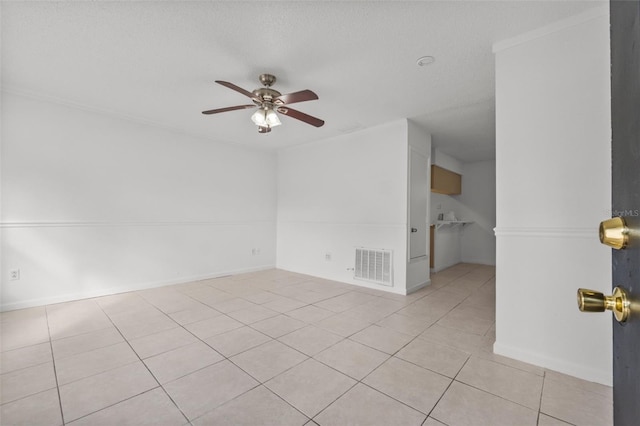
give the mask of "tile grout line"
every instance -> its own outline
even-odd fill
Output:
[[[540,420],[542,406],[542,402],[544,391],[545,384],[546,380],[546,371],[544,371],[542,376],[543,378],[538,407],[537,424],[539,424]]]
[[[356,343],[359,343],[372,349],[377,350],[390,356],[389,357],[375,368],[359,380],[355,379],[356,383],[352,386],[330,403],[313,417],[312,420],[314,419],[327,409],[340,398],[359,384],[366,386],[370,389],[382,394],[407,407],[419,413],[424,414],[425,413],[397,399],[396,398],[385,393],[380,390],[374,388],[363,382],[364,380],[376,371],[384,364],[390,359],[395,357],[399,359],[405,361],[401,358],[397,357],[396,356],[398,352],[418,338],[418,336],[416,336],[392,354],[390,355],[388,353],[384,352],[365,344],[356,341]],[[423,423],[428,419],[431,413],[440,400],[442,398],[449,388],[466,363],[468,362],[472,355],[473,354],[469,354],[465,363],[461,366],[456,375],[451,381],[434,406],[426,415]],[[440,373],[430,370],[416,364],[411,363],[412,365],[416,365],[418,367],[423,368],[436,374],[446,377]],[[348,377],[354,378],[328,365],[326,366],[333,369],[338,372]],[[385,317],[383,319],[403,309],[405,308],[403,307],[391,313]],[[447,313],[454,309],[460,304],[457,304],[448,311]],[[408,306],[423,298],[420,298],[415,301],[411,302]],[[468,296],[460,302],[460,303],[470,296],[469,294]],[[315,361],[320,362],[324,365],[327,365],[317,360]],[[348,339],[347,337],[342,340]],[[337,343],[333,345],[334,347]],[[427,297],[428,295],[423,296]]]
[[[391,355],[384,353],[387,355],[389,355],[388,358],[361,379],[360,380],[356,380],[356,384],[347,390],[345,393],[350,390],[359,383],[360,383],[383,394],[385,393],[373,388],[365,383],[362,383],[362,379],[363,380],[375,371],[382,365],[386,362],[391,358],[396,356],[398,352],[415,340],[418,339],[421,334],[432,326],[438,322],[436,321],[426,328],[422,332],[415,336],[408,342],[392,354]],[[205,342],[200,338],[192,333],[187,329],[186,329],[184,325],[178,323],[159,307],[151,301],[139,295],[145,302],[152,306],[158,311],[162,314],[167,317],[179,326],[195,337],[198,340],[204,343],[209,347],[210,347],[217,353],[219,352]],[[426,294],[426,295],[414,300],[410,303],[396,310],[389,313],[383,317],[372,323],[368,321],[365,321],[369,324],[366,328],[374,326],[385,327],[377,323],[382,321],[390,316],[395,314],[399,311],[421,300],[430,294]],[[347,336],[340,335],[322,327],[317,325],[317,322],[309,323],[305,321],[306,326],[311,325],[315,327],[318,327],[332,334],[337,334],[335,335],[342,337],[339,341],[334,344],[329,346],[330,347],[325,348],[321,351],[319,353],[332,347],[336,345],[345,340],[355,341],[349,338],[361,331],[361,329]],[[135,352],[139,360],[144,363],[144,362],[131,346],[128,339],[125,338],[120,330],[102,308],[98,303],[98,305],[107,316],[111,322],[113,326],[117,329],[120,334],[127,343],[131,349]],[[318,303],[333,299],[349,293],[347,290],[346,292],[320,300],[314,303],[309,303],[302,307],[309,306],[315,306],[315,303]],[[261,321],[268,319],[267,317],[266,319],[262,319],[251,323],[244,323],[240,321],[244,326],[256,331],[257,332],[264,335],[266,334],[252,327],[252,325]],[[195,301],[199,304],[209,307],[217,311],[214,307],[205,303],[200,301],[201,300],[196,299],[190,295],[179,292],[181,294]],[[469,294],[457,304],[451,308],[448,312],[442,315],[443,316],[447,315],[450,312],[456,308],[471,296],[473,292]],[[358,306],[365,305],[368,303],[363,303],[347,309],[341,312],[335,312],[331,310],[332,314],[329,318],[333,316],[339,315],[352,309]],[[213,287],[215,289],[228,294],[234,297],[241,299],[246,300],[251,303],[255,303],[249,300],[245,299],[241,296],[226,292],[225,290],[220,289]],[[294,319],[296,318],[290,317],[286,314],[291,311],[284,312],[274,311],[275,313],[274,317],[279,315],[283,315]],[[444,289],[448,285],[464,275],[464,274],[452,280],[441,287],[437,290]],[[291,347],[285,343],[278,340],[279,338],[284,336],[284,335],[277,338],[273,338],[270,336],[266,335],[269,339],[275,340],[283,344],[288,347]],[[318,360],[313,357],[316,355],[309,357],[307,354],[301,353],[307,357],[307,358],[304,362],[310,358],[325,365],[325,364]],[[288,298],[290,299],[290,297],[280,295],[269,290],[263,290],[261,291],[266,291],[278,296]],[[292,287],[308,281],[302,281],[299,283],[294,283],[287,286],[282,287]],[[388,299],[381,296],[373,295],[379,299],[389,300],[387,301],[393,301],[393,299]],[[261,382],[260,380],[255,380],[260,384],[257,386],[263,385],[267,382]],[[411,407],[401,401],[396,400],[402,404],[407,406],[415,410],[413,407]],[[233,362],[227,357],[223,355],[222,356],[225,360],[229,360],[232,364]],[[337,370],[332,367],[327,365],[330,368],[340,373],[341,374],[345,374]],[[150,370],[149,372],[159,384],[159,382]],[[466,364],[473,354],[470,354],[465,363]],[[50,347],[52,344],[51,337],[49,335],[49,339]],[[291,367],[285,371],[289,370],[300,364],[300,363]],[[397,332],[401,334],[406,334],[394,330],[390,329],[392,331]],[[295,330],[285,334],[286,335],[295,332]],[[344,394],[343,392],[336,400],[340,398]],[[328,405],[325,409],[329,407],[334,401]],[[244,393],[235,397],[237,398],[244,394]],[[279,395],[275,394],[281,399],[283,399]],[[291,349],[301,352],[294,348],[293,348]],[[485,283],[491,280],[492,279],[488,279]],[[256,306],[260,306],[260,304],[255,304]],[[221,314],[228,316],[228,315],[224,313]],[[370,294],[365,292],[362,294]],[[379,349],[373,348],[375,351]],[[346,373],[345,376],[350,377]],[[143,392],[144,394],[150,390]],[[156,334],[156,333],[151,333],[151,335]],[[362,345],[370,347],[365,344]],[[456,375],[456,378],[458,373],[459,373],[460,369]],[[164,389],[161,384],[160,387]],[[391,397],[390,398],[395,400],[396,399]],[[91,333],[90,331],[85,334]],[[296,298],[291,300],[297,300]],[[357,342],[355,342],[361,344],[363,343]],[[164,354],[169,351],[165,351]],[[234,356],[240,353],[232,355]],[[437,372],[433,373],[441,374]],[[251,378],[251,375],[247,373]],[[183,416],[186,417],[183,412]],[[224,333],[218,333],[221,334],[226,334]],[[257,345],[254,347],[261,346]],[[312,289],[308,291],[313,291]],[[227,332],[234,331],[231,330]],[[161,331],[157,333],[160,333],[163,331]],[[250,348],[246,350],[253,349]],[[417,366],[423,368],[425,367]],[[171,401],[175,404],[173,400]],[[225,404],[229,402],[228,400]],[[301,307],[296,309],[303,308]],[[450,383],[449,387],[452,384]],[[246,351],[242,351],[241,353]],[[149,370],[148,368],[147,366],[147,370]],[[238,367],[243,371],[240,367]],[[456,380],[454,379],[452,382]],[[152,390],[157,388],[153,388]],[[296,408],[292,406],[294,409]],[[325,410],[323,409],[321,412]],[[421,412],[417,410],[416,411]],[[162,330],[165,331],[167,330]],[[146,363],[145,366],[146,368]],[[207,367],[202,367],[205,368]],[[281,374],[283,373],[278,373]],[[166,394],[166,389],[165,392]],[[99,411],[101,410],[96,410]]]
[[[211,410],[207,411],[200,416],[192,420],[187,417],[178,406],[177,404],[164,388],[164,387],[157,379],[153,373],[149,371],[157,382],[158,382],[160,386],[174,404],[180,411],[190,424],[197,419],[218,408],[244,395],[254,389],[260,386],[263,386],[279,398],[282,399],[281,397],[264,385],[266,382],[263,382],[256,377],[255,377],[248,372],[243,369],[238,365],[231,360],[230,358],[216,350],[216,349],[209,344],[198,336],[193,333],[181,324],[178,323],[166,313],[153,304],[153,306],[157,309],[163,314],[176,323],[178,327],[182,328],[187,332],[192,335],[198,340],[205,345],[210,348],[224,358],[219,361],[209,365],[203,367],[196,370],[174,379],[171,382],[175,381],[194,373],[226,360],[247,375],[257,382],[259,384],[244,392],[240,394],[228,401],[216,407]],[[235,320],[235,319],[222,312],[216,310],[213,306],[207,305],[205,303],[198,300],[189,295],[184,295],[190,298],[215,310],[223,315]],[[245,350],[236,354],[232,355],[232,357],[248,351],[255,348],[263,345],[270,342],[265,342],[261,344],[251,348]],[[284,371],[278,374],[281,374],[285,372],[306,361],[306,359],[298,363]],[[235,330],[231,330],[221,333],[208,337],[208,338],[227,333]],[[308,356],[294,348],[291,348],[306,356]],[[240,321],[237,321],[248,327],[250,325],[245,324]],[[268,337],[273,340],[278,340],[272,338],[266,334],[264,335]],[[147,369],[148,368],[142,359],[140,359]],[[298,411],[297,409],[287,402],[287,404]],[[168,351],[163,352],[161,353],[166,353],[176,349],[173,349]],[[217,289],[218,290],[230,294],[221,289]],[[305,417],[310,418],[303,413],[302,413]],[[254,330],[262,334],[259,330]],[[267,381],[272,379],[270,377]],[[133,348],[131,349],[135,352]],[[151,302],[147,302],[151,304]],[[283,344],[285,343],[279,342]],[[254,328],[249,327],[252,329]],[[296,284],[291,284],[294,285]],[[304,305],[307,306],[309,305]],[[242,327],[237,327],[240,328]],[[178,349],[180,348],[175,348]],[[137,356],[137,351],[136,354]],[[159,355],[161,354],[156,354]]]
[[[45,314],[47,322],[47,330],[49,337],[49,342],[51,353],[52,362],[54,371],[54,375],[56,383],[56,390],[57,392],[60,411],[62,423],[62,426],[66,424],[64,416],[64,413],[62,405],[62,400],[60,390],[60,386],[58,382],[58,378],[56,365],[56,361],[52,343],[51,333],[50,329],[49,320],[49,313],[46,305],[45,308]]]
[[[348,338],[361,331],[361,330],[351,334],[350,336],[346,337],[340,335],[342,339],[319,352],[320,353],[335,346],[341,342],[348,339],[353,342],[361,344],[372,349],[380,352],[390,356],[388,358],[370,372],[361,379],[359,380],[352,377],[338,370],[331,366],[326,364],[314,358],[316,354],[312,356],[308,356],[308,355],[288,345],[284,342],[280,342],[278,339],[274,339],[285,345],[290,348],[299,352],[308,357],[307,359],[299,363],[280,373],[277,375],[280,375],[288,371],[305,362],[309,359],[313,359],[313,360],[322,364],[331,369],[356,381],[356,383],[341,394],[334,400],[325,407],[319,412],[311,418],[311,420],[315,419],[319,415],[344,395],[355,387],[359,384],[361,384],[394,400],[405,406],[422,414],[425,414],[407,404],[392,397],[377,389],[373,388],[362,381],[363,380],[379,368],[390,359],[394,357],[397,353],[416,339],[417,339],[419,335],[414,337],[408,342],[392,354],[390,355],[385,352],[362,343],[350,339]],[[412,304],[428,296],[428,294],[424,296],[392,312],[380,319],[374,323],[370,323],[369,327],[364,328],[368,328],[375,325],[379,327],[384,327],[376,324],[380,321],[394,314]],[[457,304],[446,313],[450,312],[462,303],[466,299],[471,296],[471,293],[468,295]],[[336,297],[338,297],[341,295],[337,295],[327,299],[323,299],[322,301],[329,300]],[[311,325],[317,327],[316,323],[310,323],[304,322],[308,325],[306,326]],[[338,315],[346,311],[338,312],[339,313],[333,312],[333,316]],[[457,376],[464,366],[464,363],[456,375]],[[465,363],[471,358],[472,354],[469,355]],[[315,303],[313,303],[305,306],[315,306]],[[455,380],[453,378],[447,389]],[[298,330],[295,330],[284,335],[293,333]],[[281,397],[276,393],[267,388],[268,389],[279,397]],[[415,364],[411,363],[417,367],[424,368]],[[427,414],[424,421],[430,416]],[[433,373],[441,375],[438,371]],[[261,384],[266,387],[265,382]],[[446,391],[446,389],[441,396],[442,397]],[[484,282],[487,283],[491,278]],[[286,313],[281,313],[282,315],[286,315]],[[329,332],[337,335],[339,334],[333,333],[327,330]],[[434,372],[432,370],[426,369],[426,370]],[[253,329],[250,325],[246,325],[248,326]],[[397,332],[397,331],[389,329],[392,331]],[[397,333],[404,334],[406,333],[402,333],[399,332]],[[430,328],[430,326],[424,330]],[[234,361],[229,360],[230,362]],[[447,314],[445,313],[443,316]],[[434,322],[432,325],[436,323]],[[345,310],[348,311],[349,309]],[[388,300],[390,299],[385,299]],[[291,318],[293,317],[288,317]],[[321,328],[323,327],[318,327]],[[258,331],[260,330],[255,330]],[[260,346],[262,345],[257,345]],[[447,376],[442,376],[445,377]]]
[[[188,422],[190,422],[189,418],[186,416],[182,410],[164,388],[162,384],[159,381],[140,357],[139,355],[131,345],[128,339],[123,335],[121,331],[113,321],[112,319],[97,302],[96,303],[101,310],[107,317],[114,327],[118,332],[141,363],[153,378],[157,382],[158,386],[117,402],[107,407],[103,407],[103,408],[92,413],[86,414],[89,415],[101,411],[105,409],[136,397],[158,388],[158,387],[162,389],[165,394]]]
[[[434,405],[427,415],[427,418],[429,418],[442,399],[449,390],[454,382],[456,382],[456,379],[459,374],[469,361],[471,359],[471,355],[470,355],[458,371],[447,387],[441,395],[437,402]],[[436,420],[442,423],[445,423],[435,417],[432,417]]]

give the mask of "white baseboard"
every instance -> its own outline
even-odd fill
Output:
[[[72,293],[49,297],[25,300],[18,302],[3,304],[0,305],[0,312],[10,311],[15,310],[71,301],[104,296],[154,288],[208,279],[218,278],[224,276],[233,275],[271,269],[275,268],[275,265],[265,265],[261,266],[234,270],[221,271],[209,274],[195,275],[171,280],[150,282],[134,283],[124,286],[111,287],[82,292]]]
[[[493,347],[494,353],[528,363],[569,375],[585,380],[598,383],[609,386],[613,385],[612,374],[612,368],[608,371],[596,370],[569,361],[552,358],[544,355],[523,350],[506,345],[499,344],[496,340]]]
[[[476,258],[478,259],[470,258],[463,258],[462,263],[466,263],[473,264],[491,266],[496,266],[496,262],[495,259],[484,259]]]
[[[413,286],[409,288],[407,288],[406,295],[408,295],[415,292],[424,287],[425,287],[431,283],[431,281],[429,278],[428,280],[424,282]]]

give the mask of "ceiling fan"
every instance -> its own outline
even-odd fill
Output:
[[[206,115],[230,111],[253,108],[258,107],[258,110],[252,115],[251,119],[258,127],[258,133],[266,133],[270,132],[272,127],[280,125],[281,123],[276,112],[304,122],[319,128],[324,125],[324,121],[315,117],[309,115],[288,107],[289,104],[312,100],[317,100],[318,96],[312,90],[304,90],[283,95],[270,87],[276,82],[276,77],[270,74],[263,74],[259,76],[259,81],[265,86],[250,92],[229,82],[216,80],[217,83],[236,91],[250,98],[254,104],[241,105],[204,111],[201,113]]]

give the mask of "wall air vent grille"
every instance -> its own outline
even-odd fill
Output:
[[[355,258],[354,279],[366,281],[387,286],[393,286],[393,281],[392,256],[393,252],[390,250],[362,248],[356,248]]]

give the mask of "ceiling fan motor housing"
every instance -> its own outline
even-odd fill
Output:
[[[253,91],[253,95],[254,94],[263,101],[270,102],[274,99],[282,95],[281,94],[281,93],[273,89],[266,87],[262,88],[256,89]]]
[[[269,87],[273,85],[276,81],[276,77],[274,75],[268,74],[264,73],[266,74],[261,74],[259,77],[259,81],[265,86]]]

